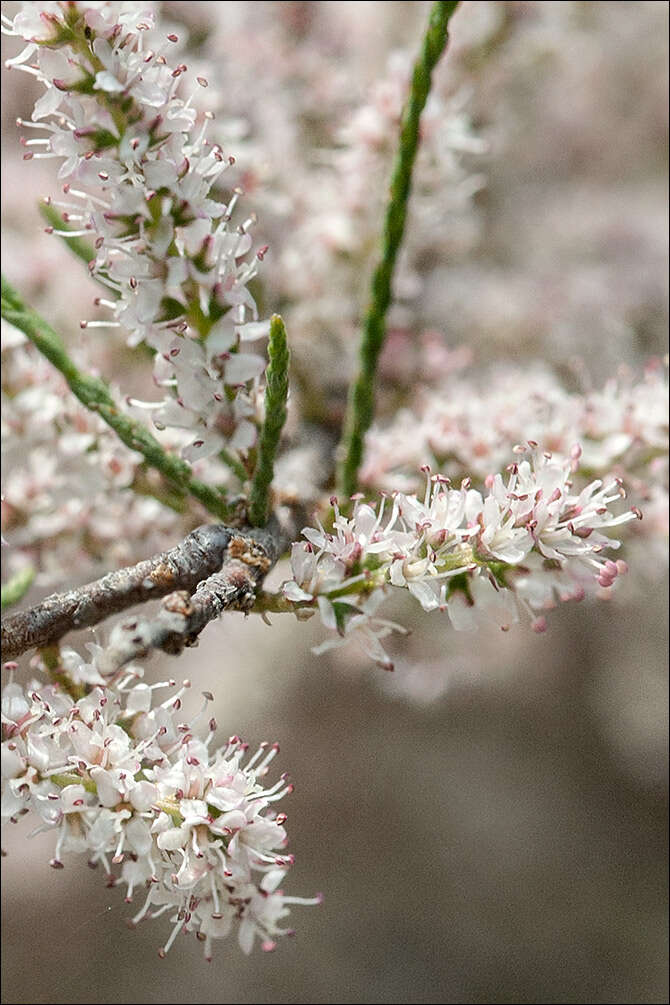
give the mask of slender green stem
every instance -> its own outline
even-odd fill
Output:
[[[187,492],[200,501],[207,510],[224,522],[230,515],[225,499],[218,490],[192,477],[190,466],[180,459],[166,452],[148,430],[138,422],[120,411],[104,381],[81,372],[70,358],[60,337],[48,323],[22,301],[19,293],[2,277],[2,317],[24,332],[42,354],[61,372],[73,393],[86,408],[97,413],[114,430],[125,445],[142,454],[148,465],[160,471],[177,489]]]
[[[265,407],[265,418],[259,439],[258,450],[258,459],[251,487],[249,507],[249,521],[252,526],[264,526],[268,520],[270,505],[270,491],[274,469],[274,461],[280,438],[287,414],[289,354],[285,326],[280,316],[274,314],[271,320],[268,353],[270,362],[266,374]]]
[[[219,451],[219,459],[230,468],[230,469],[243,484],[248,480],[249,474],[241,460],[237,457],[233,451],[224,448]]]
[[[363,454],[364,437],[372,422],[375,402],[375,376],[378,358],[385,338],[385,318],[391,302],[393,273],[405,226],[413,166],[419,142],[419,120],[430,90],[432,73],[447,44],[449,21],[459,3],[439,1],[433,4],[420,53],[414,66],[410,92],[402,117],[399,144],[393,168],[382,239],[381,257],[373,275],[371,297],[364,322],[360,347],[359,372],[351,387],[340,450],[343,456],[338,473],[338,491],[348,497],[356,491],[359,469]]]
[[[35,579],[36,571],[32,566],[26,566],[17,572],[1,589],[1,608],[3,611],[10,606],[19,602],[26,594]]]
[[[294,614],[299,611],[310,614],[315,613],[316,602],[314,600],[302,601],[291,601],[286,598],[283,593],[276,593],[261,591],[257,593],[251,612],[262,614],[271,613],[290,613]]]

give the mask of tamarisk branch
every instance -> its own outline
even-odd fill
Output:
[[[168,594],[162,602],[160,611],[154,618],[134,617],[114,626],[107,646],[99,661],[99,669],[106,674],[115,672],[135,659],[145,658],[155,648],[176,656],[186,647],[197,644],[197,637],[207,624],[226,610],[250,611],[254,604],[258,587],[273,564],[272,537],[265,535],[267,539],[265,546],[250,535],[236,535],[230,542],[226,560],[221,570],[200,583],[192,597],[185,589]]]
[[[156,647],[173,654],[192,644],[207,623],[225,610],[249,610],[254,604],[256,592],[286,545],[286,537],[276,526],[249,531],[216,524],[201,527],[193,531],[176,547],[130,567],[114,571],[94,582],[61,594],[53,594],[31,609],[11,615],[2,621],[2,658],[6,661],[15,659],[30,649],[54,644],[70,631],[95,625],[109,616],[150,600],[165,598],[156,620],[133,618],[113,629],[109,663],[119,667]]]

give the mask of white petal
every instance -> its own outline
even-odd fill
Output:
[[[265,369],[266,365],[266,360],[262,357],[257,355],[244,353],[238,353],[233,355],[226,361],[225,372],[225,383],[229,385],[236,385],[243,384],[252,379],[261,375]]]

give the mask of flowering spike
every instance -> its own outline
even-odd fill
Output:
[[[332,534],[307,528],[302,532],[307,540],[292,547],[293,581],[284,585],[284,595],[290,603],[317,606],[325,626],[337,634],[316,648],[317,653],[355,639],[378,666],[390,670],[393,666],[380,641],[399,627],[376,616],[388,587],[405,587],[426,611],[447,610],[455,628],[474,627],[478,618],[489,616],[506,632],[518,618],[519,609],[530,610],[535,631],[545,630],[544,616],[534,618],[532,606],[546,606],[555,595],[574,597],[583,593],[582,579],[609,588],[619,573],[616,562],[598,557],[607,546],[616,547],[601,531],[634,518],[633,511],[616,516],[610,511],[615,483],[594,482],[576,497],[571,490],[574,456],[559,464],[549,453],[540,453],[532,444],[532,452],[523,451],[528,458],[509,465],[506,487],[500,474],[487,479],[487,498],[471,488],[471,478],[464,478],[459,490],[452,489],[447,480],[425,471],[427,486],[422,502],[415,494],[395,493],[393,512],[384,522],[384,496],[377,510],[357,498],[350,519],[337,512]]]
[[[15,737],[3,744],[3,815],[8,819],[30,810],[59,833],[51,868],[62,869],[64,852],[86,849],[90,867],[103,863],[108,887],[124,883],[128,902],[139,884],[147,885],[146,901],[128,925],[169,912],[174,926],[158,954],[165,957],[180,933],[193,931],[208,946],[236,926],[241,946],[247,951],[256,939],[274,941],[286,931],[278,924],[289,912],[289,905],[313,901],[287,898],[279,888],[295,858],[285,852],[287,814],[273,814],[272,804],[293,790],[283,774],[275,784],[265,789],[260,781],[279,749],[278,744],[261,744],[255,758],[244,766],[246,749],[237,736],[213,752],[209,746],[213,721],[206,726],[210,735],[201,740],[187,724],[176,723],[174,703],[151,706],[152,691],[140,680],[128,688],[112,683],[95,685],[78,701],[52,683],[26,693],[17,684],[8,684],[3,695],[3,726]],[[85,667],[83,658],[72,652],[68,663],[81,677],[95,678],[95,665]],[[41,751],[39,769],[31,761],[35,743]],[[81,776],[62,768],[63,763],[76,764]],[[119,727],[132,720],[132,731]],[[182,743],[174,740],[186,728]]]

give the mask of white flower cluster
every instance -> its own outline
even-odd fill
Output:
[[[62,377],[32,346],[19,343],[2,351],[2,454],[3,468],[2,532],[12,547],[5,557],[7,573],[29,564],[38,569],[40,584],[63,583],[63,568],[92,568],[103,559],[110,567],[133,563],[139,553],[164,550],[189,529],[187,518],[173,511],[149,493],[161,494],[161,484],[142,468],[143,457],[125,447],[99,416],[83,407],[69,391]]]
[[[488,494],[484,496],[465,480],[459,489],[452,488],[448,479],[425,470],[427,482],[424,498],[397,492],[374,508],[357,497],[351,517],[344,516],[333,498],[335,516],[331,533],[321,526],[302,530],[306,541],[293,544],[291,560],[294,579],[283,586],[284,596],[300,612],[318,606],[323,623],[340,637],[325,642],[317,651],[357,639],[374,660],[387,669],[393,666],[379,641],[397,626],[375,616],[388,586],[405,587],[426,611],[446,610],[455,629],[475,629],[482,619],[492,619],[506,631],[518,618],[520,608],[531,614],[535,631],[545,630],[545,616],[534,613],[555,607],[557,600],[581,599],[589,587],[609,588],[627,566],[602,557],[605,548],[618,549],[619,543],[601,532],[642,515],[635,508],[616,515],[610,507],[624,496],[620,481],[594,481],[575,494],[572,480],[582,449],[575,447],[568,462],[558,461],[532,443],[515,448],[524,458],[509,466],[506,480],[499,473],[487,479]]]
[[[482,480],[505,465],[510,444],[529,437],[548,447],[556,458],[568,458],[574,442],[581,443],[580,474],[582,478],[621,476],[642,504],[662,494],[667,511],[668,392],[667,369],[658,360],[650,362],[641,380],[627,373],[580,394],[569,392],[552,372],[536,367],[526,370],[500,367],[472,378],[463,372],[442,382],[438,389],[421,392],[412,411],[402,409],[387,427],[376,426],[368,433],[361,481],[374,489],[415,488],[419,466],[429,462],[456,480],[466,473]]]
[[[265,248],[252,255],[251,218],[232,224],[239,191],[224,204],[211,191],[232,160],[207,139],[208,114],[198,115],[193,103],[196,91],[208,81],[199,77],[190,98],[182,98],[180,83],[188,67],[170,59],[179,37],[160,31],[151,3],[78,3],[26,3],[13,21],[5,19],[4,30],[28,41],[27,47],[7,64],[34,75],[47,88],[24,127],[47,135],[25,140],[26,157],[58,158],[64,195],[54,201],[71,235],[90,238],[96,250],[89,270],[110,292],[97,302],[113,314],[113,321],[82,322],[83,328],[113,326],[124,331],[131,346],[143,341],[156,351],[155,383],[166,391],[164,401],[150,404],[158,427],[174,426],[191,433],[184,455],[190,461],[214,454],[226,447],[246,452],[256,440],[257,382],[265,367],[263,355],[239,350],[266,332],[248,288]]]
[[[111,868],[119,865],[128,903],[136,890],[146,891],[146,899],[132,923],[167,913],[174,928],[159,955],[165,955],[179,933],[193,931],[204,944],[205,957],[211,958],[213,941],[236,930],[242,951],[250,953],[257,935],[265,951],[275,948],[277,937],[291,932],[281,924],[291,904],[320,902],[285,896],[279,888],[294,860],[286,850],[285,814],[274,812],[274,804],[293,789],[284,774],[267,789],[261,784],[279,747],[263,743],[250,757],[247,745],[234,735],[224,746],[212,749],[216,722],[210,718],[204,739],[198,738],[195,728],[212,696],[206,693],[204,706],[192,722],[180,722],[179,713],[189,683],[148,686],[140,680],[141,670],[135,666],[111,681],[104,681],[95,667],[70,650],[64,650],[56,684],[33,682],[25,689],[13,681],[5,687],[2,700],[2,822],[33,812],[42,822],[38,830],[52,828],[59,832],[52,867],[62,868],[61,855],[69,851],[88,854],[90,865],[102,864],[112,886],[118,881]],[[171,695],[159,705],[152,702],[157,687],[169,687]]]

